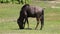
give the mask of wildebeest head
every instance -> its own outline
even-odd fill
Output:
[[[17,21],[19,28],[20,29],[24,29],[23,25],[23,21],[22,23],[21,19],[18,19]]]

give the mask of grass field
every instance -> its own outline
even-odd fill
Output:
[[[52,8],[50,7],[51,4],[48,3],[43,3],[41,2],[41,3],[33,3],[33,4],[31,3],[32,5],[41,6],[41,7],[47,7],[45,8],[45,13],[44,14],[45,14],[45,23],[44,23],[44,27],[43,30],[39,30],[40,29],[40,26],[37,28],[37,30],[34,30],[35,27],[36,26],[36,21],[35,18],[29,18],[29,24],[30,24],[30,28],[32,28],[31,30],[26,29],[27,28],[27,23],[25,29],[21,30],[18,29],[18,26],[16,21],[19,16],[20,9],[23,6],[21,4],[19,5],[19,4],[0,4],[0,34],[60,34],[60,8]],[[60,5],[58,5],[60,7]],[[37,5],[36,4],[37,4]],[[40,25],[40,24],[39,25]]]

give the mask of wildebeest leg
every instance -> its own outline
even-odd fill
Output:
[[[29,30],[29,25],[28,18],[27,19],[28,28]]]
[[[24,26],[25,28],[26,19],[25,17],[24,22]]]
[[[25,18],[24,23],[24,28],[25,26],[26,20],[27,22],[28,27],[29,29],[29,25],[28,18]]]
[[[41,26],[40,30],[42,30],[44,23],[44,16],[42,15],[40,20],[41,22]]]
[[[35,29],[37,29],[37,28],[39,24],[39,18],[35,18],[37,19],[37,24]]]

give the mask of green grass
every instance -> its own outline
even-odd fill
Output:
[[[39,4],[39,3],[36,3],[36,4],[34,2],[33,5],[36,5],[37,4],[37,6],[47,7],[47,8],[45,8],[45,23],[44,24],[43,30],[40,30],[40,26],[38,26],[37,30],[34,30],[36,25],[36,21],[35,18],[29,18],[29,23],[30,25],[29,26],[30,28],[33,28],[31,30],[26,29],[27,28],[27,23],[25,29],[21,30],[18,29],[18,25],[16,21],[19,16],[20,9],[22,6],[21,4],[19,5],[19,4],[0,4],[0,34],[60,34],[60,8],[50,8],[49,6],[47,7],[48,3],[47,4],[41,3]],[[32,4],[32,3],[31,3]],[[39,25],[40,25],[40,24]]]

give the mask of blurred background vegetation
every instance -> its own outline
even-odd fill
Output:
[[[21,4],[28,2],[30,0],[0,0],[0,3],[19,3],[17,4],[23,3]]]
[[[0,3],[13,3],[11,4],[15,3],[19,4],[23,3],[21,4],[27,3],[33,1],[60,1],[60,0],[0,0]]]

